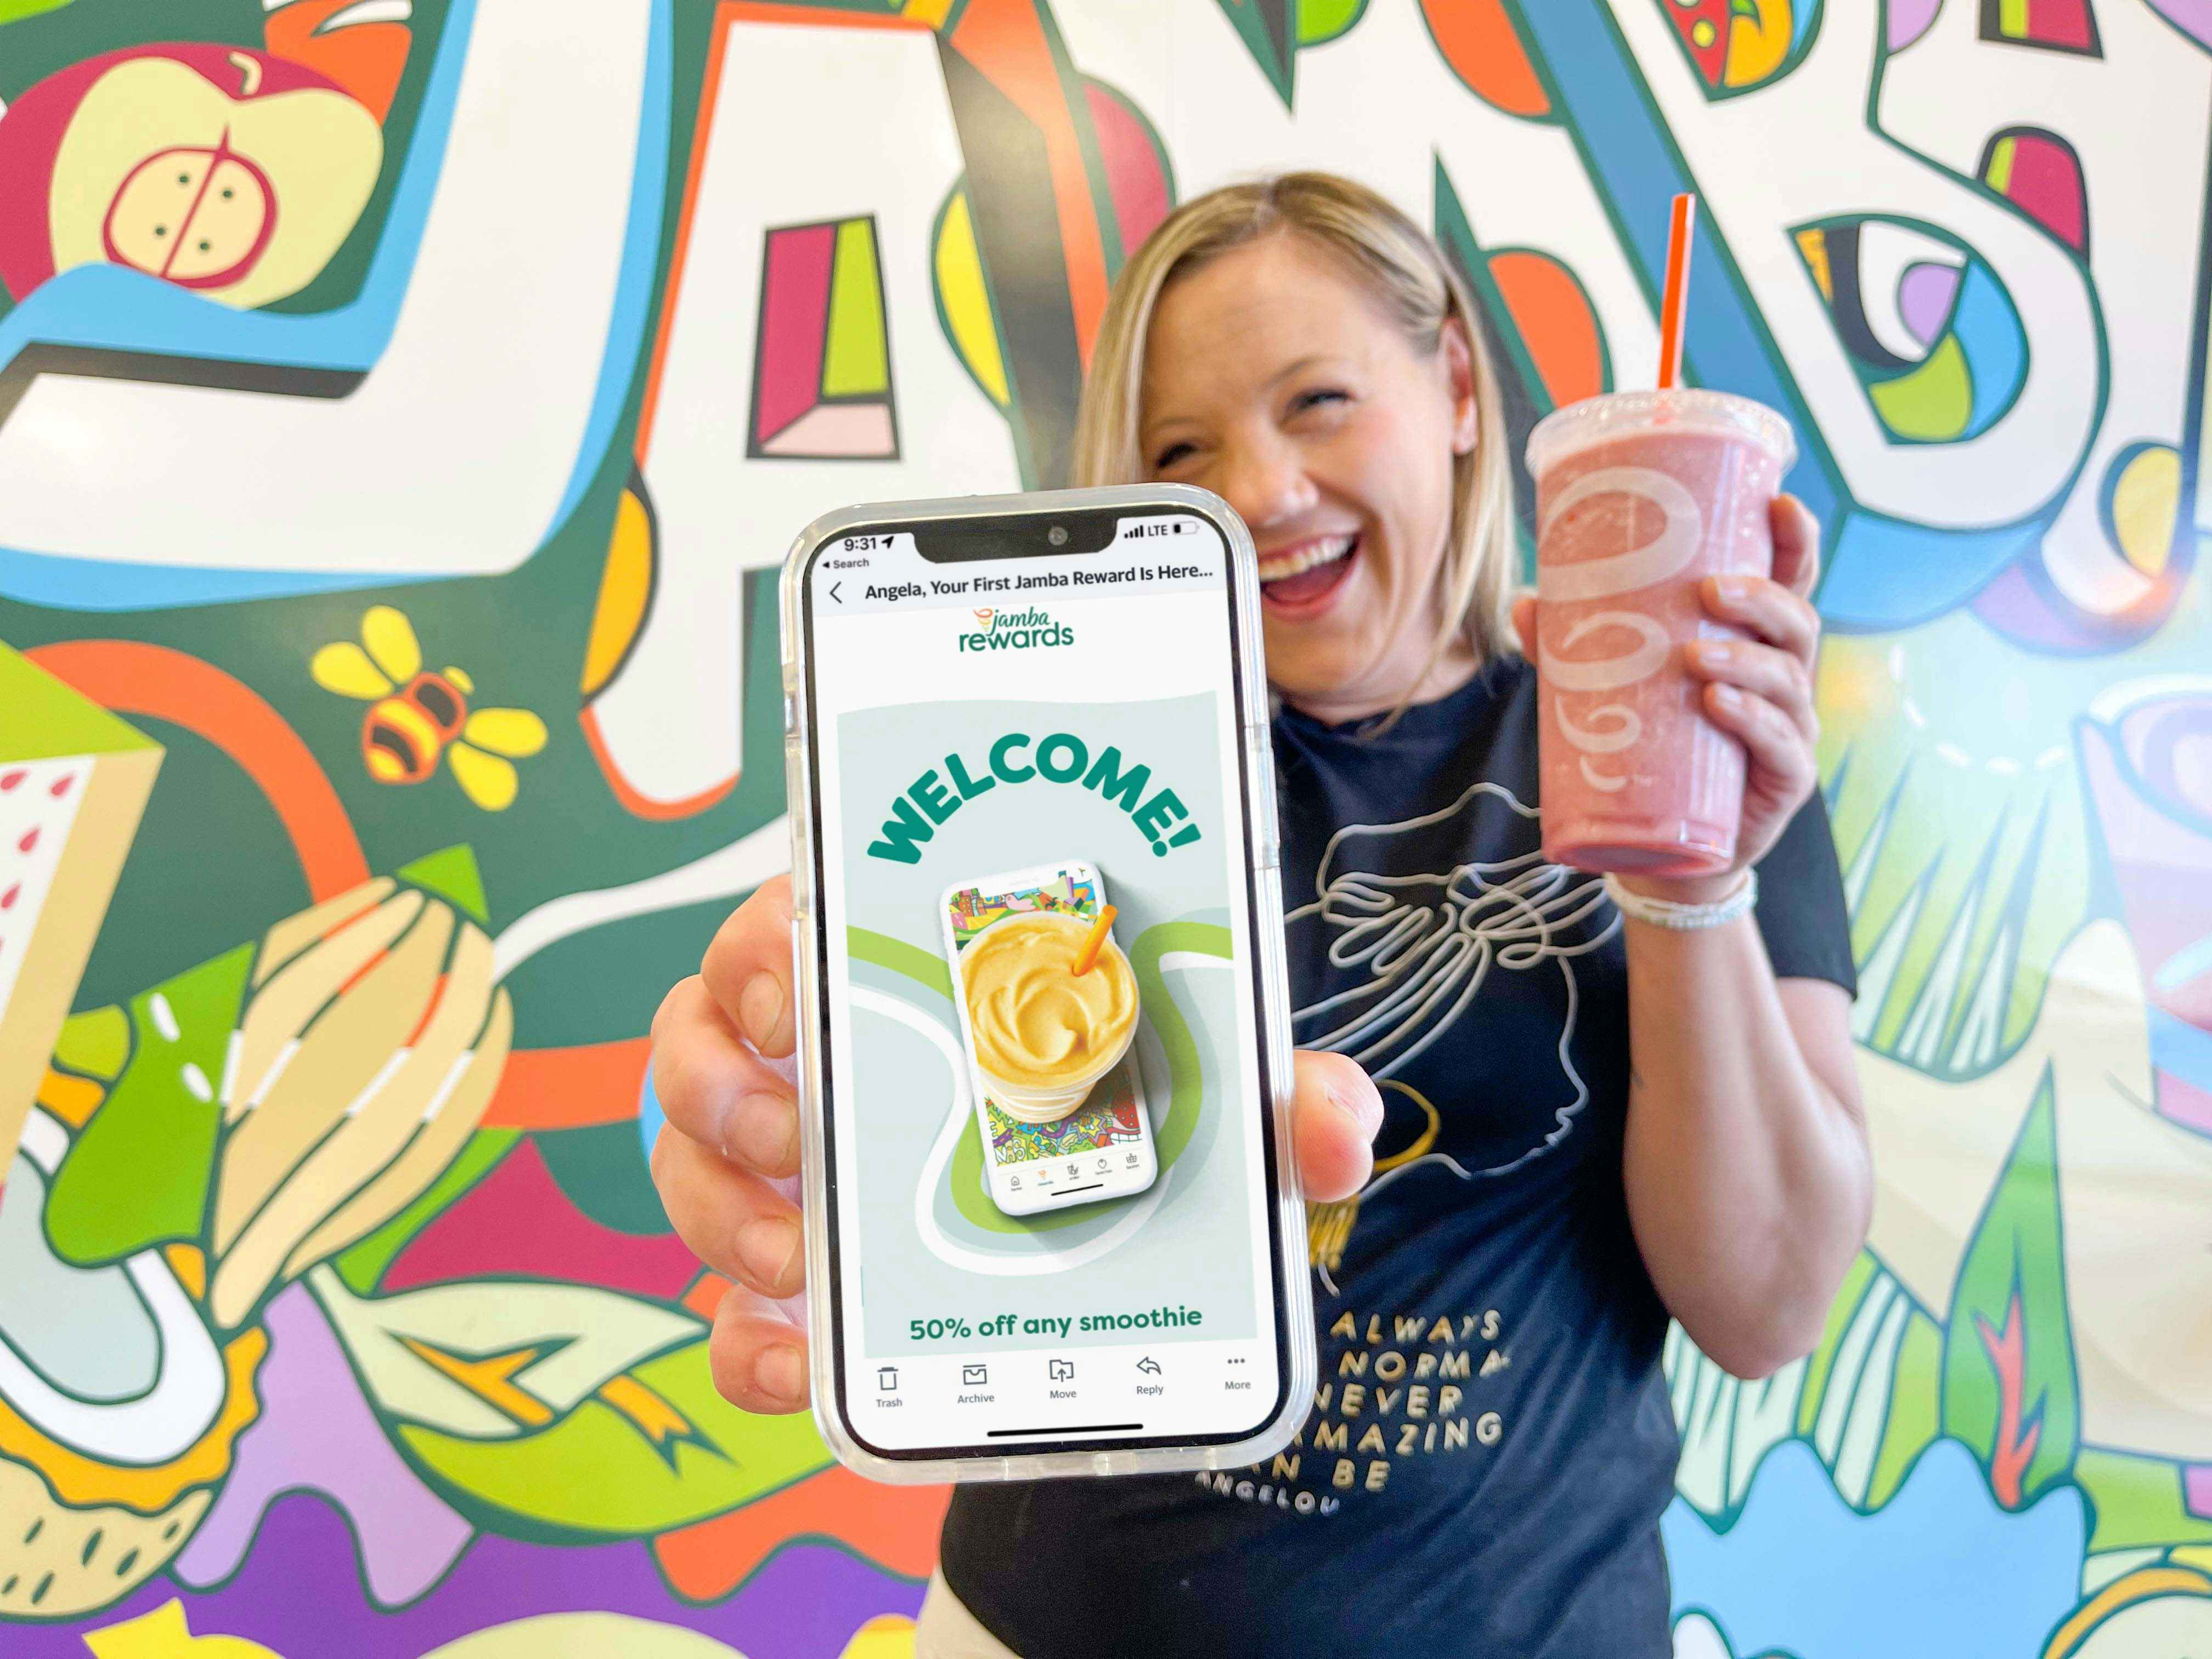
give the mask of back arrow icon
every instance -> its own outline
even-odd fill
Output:
[[[831,588],[829,591],[830,598],[836,602],[842,603],[838,594],[842,582],[833,582]]]

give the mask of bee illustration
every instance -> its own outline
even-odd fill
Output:
[[[315,682],[335,694],[370,702],[362,726],[362,755],[370,777],[387,784],[419,784],[433,775],[442,754],[467,798],[486,811],[501,811],[512,804],[518,789],[517,771],[507,757],[525,757],[541,750],[548,735],[543,720],[531,711],[513,708],[469,708],[475,690],[471,678],[457,666],[425,671],[414,628],[398,610],[379,605],[363,614],[361,645],[343,640],[325,645],[314,654],[310,669]]]

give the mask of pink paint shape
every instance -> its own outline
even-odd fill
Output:
[[[1893,0],[1887,18],[1888,49],[1891,52],[1900,52],[1920,39],[1932,25],[1940,11],[1942,0]]]
[[[2169,1073],[2160,1072],[2156,1080],[2156,1104],[2160,1114],[2201,1134],[2212,1138],[2212,1092]]]
[[[554,1181],[533,1141],[525,1138],[499,1165],[414,1238],[392,1264],[379,1288],[389,1292],[425,1285],[480,1277],[514,1277],[592,1285],[674,1303],[698,1274],[701,1263],[672,1233],[641,1237],[607,1227],[580,1211]]]
[[[2200,45],[2212,49],[2212,0],[2148,0],[2151,9]]]
[[[769,231],[764,257],[758,362],[756,372],[753,433],[756,445],[763,445],[813,407],[820,386],[836,226],[827,224]]]
[[[2197,1464],[2184,1468],[2185,1498],[2191,1513],[2212,1520],[2212,1464]]]
[[[799,418],[762,446],[764,453],[780,457],[811,457],[828,459],[888,459],[896,453],[890,407],[883,404],[825,404]]]
[[[470,1525],[428,1490],[394,1449],[376,1419],[319,1306],[303,1285],[294,1285],[270,1304],[266,1322],[273,1343],[257,1382],[265,1414],[240,1437],[234,1467],[209,1516],[176,1563],[175,1577],[193,1589],[208,1589],[231,1577],[244,1563],[270,1508],[288,1492],[308,1490],[347,1519],[369,1595],[386,1607],[404,1605],[427,1592],[461,1555],[474,1534]]]
[[[1958,267],[1931,261],[1915,264],[1905,270],[1899,285],[1899,311],[1908,329],[1923,347],[1932,349],[1942,335],[1960,284],[1961,272]]]
[[[2085,188],[2077,158],[2069,147],[2050,136],[2034,133],[2014,134],[2014,160],[2005,194],[2008,198],[2077,252],[2086,252],[2087,234]]]
[[[2085,52],[2094,49],[2096,39],[2088,9],[2088,0],[2028,0],[2028,36],[2037,44]]]
[[[1098,138],[1124,252],[1133,252],[1167,215],[1170,208],[1166,178],[1158,155],[1139,116],[1119,98],[1105,88],[1093,84],[1086,88],[1088,108]]]

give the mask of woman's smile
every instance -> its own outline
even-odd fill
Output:
[[[1267,613],[1277,621],[1293,622],[1314,617],[1329,608],[1358,556],[1360,538],[1355,532],[1312,536],[1261,551],[1257,567]]]

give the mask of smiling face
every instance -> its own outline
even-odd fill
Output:
[[[1468,677],[1474,658],[1464,645],[1431,662],[1442,618],[1440,573],[1451,520],[1454,459],[1474,449],[1478,424],[1468,343],[1454,320],[1437,350],[1423,353],[1342,258],[1298,234],[1278,234],[1231,250],[1173,279],[1159,295],[1146,343],[1138,428],[1147,476],[1203,486],[1224,497],[1248,523],[1259,552],[1268,678],[1293,704],[1324,720],[1352,719],[1443,693]]]

